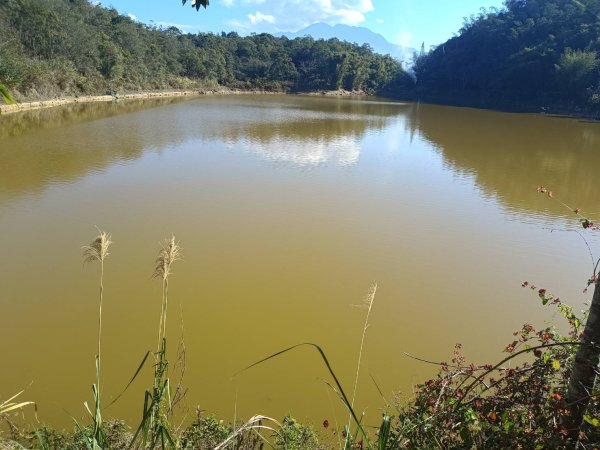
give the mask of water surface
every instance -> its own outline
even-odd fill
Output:
[[[562,231],[579,229],[573,215],[560,204],[536,193],[536,185],[548,185],[563,202],[595,215],[600,208],[593,169],[599,165],[600,124],[574,120],[385,101],[281,96],[234,96],[185,100],[82,105],[0,118],[0,233],[2,243],[0,304],[2,355],[0,399],[31,385],[23,397],[38,402],[40,418],[52,424],[70,427],[71,417],[84,418],[83,400],[91,400],[97,327],[98,265],[82,265],[81,247],[93,239],[96,225],[112,233],[114,243],[105,271],[103,390],[106,399],[113,397],[125,386],[146,351],[154,348],[160,310],[161,283],[150,278],[160,241],[174,232],[183,247],[184,260],[176,264],[170,285],[169,343],[174,361],[179,343],[187,350],[184,383],[189,389],[183,410],[193,416],[196,405],[226,419],[260,413],[280,418],[288,413],[313,422],[346,420],[338,399],[323,380],[330,380],[317,354],[307,347],[231,378],[241,369],[271,353],[302,341],[321,344],[346,388],[351,391],[366,310],[361,305],[373,282],[379,286],[366,337],[356,405],[375,423],[385,403],[371,378],[375,379],[389,402],[398,394],[409,399],[413,384],[435,374],[435,368],[404,356],[405,352],[432,360],[448,360],[455,342],[462,342],[466,355],[477,362],[496,361],[517,328],[527,321],[539,327],[556,316],[520,283],[526,279],[549,289],[579,309],[590,297],[581,292],[591,271],[590,255],[579,233]],[[144,390],[149,384],[149,369],[105,415],[125,418],[132,424],[139,420]],[[600,253],[600,240],[586,233],[590,247]]]

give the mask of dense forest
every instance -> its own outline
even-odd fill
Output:
[[[184,34],[175,27],[165,28],[150,26],[136,22],[112,9],[107,9],[84,0],[0,0],[0,82],[21,97],[46,97],[93,93],[119,92],[125,90],[180,88],[217,85],[230,87],[275,90],[320,90],[343,89],[379,93],[392,92],[406,75],[397,61],[390,57],[376,54],[366,45],[361,46],[337,40],[315,40],[308,37],[291,40],[262,33],[241,38],[237,33],[207,34]]]
[[[598,54],[600,50],[600,0],[506,0],[502,9],[481,10],[480,14],[467,19],[458,35],[418,58],[414,69],[418,80],[413,96],[436,101],[516,109],[537,109],[547,107],[552,109],[600,111],[600,78]]]
[[[217,34],[185,34],[176,28],[164,28],[138,23],[114,10],[95,5],[86,0],[0,0],[0,81],[19,99],[128,91],[222,86],[232,88],[286,91],[312,91],[342,89],[416,100],[519,110],[543,110],[581,113],[597,116],[600,112],[600,0],[505,0],[503,8],[486,10],[468,18],[455,37],[425,53],[415,55],[413,68],[407,74],[398,61],[389,56],[375,54],[368,45],[357,45],[335,39],[317,40],[307,37],[292,39],[262,33],[243,37],[234,32]]]

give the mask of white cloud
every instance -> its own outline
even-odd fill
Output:
[[[134,21],[137,21],[137,17],[134,15],[130,13],[128,14],[127,14],[130,19]]]
[[[358,3],[360,3],[360,9],[364,12],[370,12],[374,10],[374,7],[371,0],[362,0]]]
[[[245,22],[240,20],[234,19],[230,19],[232,20],[226,20],[224,23],[229,27],[230,27],[235,30],[247,30],[251,27],[250,26],[249,22]]]
[[[195,31],[199,29],[199,27],[194,25],[186,24],[175,23],[171,22],[158,21],[156,22],[150,22],[157,26],[159,26],[165,28],[175,27],[182,31],[186,32]]]
[[[257,11],[256,14],[249,14],[248,16],[248,20],[249,18],[251,24],[257,24],[262,22],[266,22],[272,24],[275,22],[275,17],[271,15],[261,13],[260,11]]]
[[[376,21],[378,24],[382,24],[384,23],[384,19],[376,19]]]
[[[235,5],[234,4],[235,0],[220,0],[220,3],[227,7],[231,7]]]
[[[335,16],[337,16],[339,22],[344,24],[351,25],[357,25],[365,20],[364,14],[357,10],[347,9],[339,9],[335,11]]]
[[[346,167],[354,165],[359,161],[361,149],[360,143],[352,137],[343,136],[334,138],[330,140],[318,139],[310,139],[310,146],[304,141],[292,138],[288,138],[283,141],[278,139],[259,141],[238,140],[235,144],[231,142],[231,147],[237,149],[241,148],[246,151],[253,153],[266,160],[281,163],[289,163],[302,167],[316,167],[328,163],[338,166]]]
[[[255,31],[295,31],[317,22],[323,22],[331,24],[340,23],[355,25],[365,22],[365,14],[375,11],[372,0],[238,0],[220,0],[222,4],[243,6],[254,5],[260,5],[260,13],[251,14],[247,16],[248,20],[243,21],[232,19],[227,24],[244,30]]]
[[[412,34],[407,31],[403,31],[399,34],[397,43],[402,46],[405,47],[411,47],[412,39]]]

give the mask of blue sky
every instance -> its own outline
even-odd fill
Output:
[[[175,25],[184,32],[209,32],[236,31],[243,35],[263,32],[296,31],[316,22],[325,22],[333,25],[339,23],[366,27],[382,35],[390,42],[417,48],[425,41],[426,48],[443,42],[452,36],[461,27],[464,17],[478,13],[481,7],[502,7],[502,0],[211,0],[210,6],[197,12],[187,4],[184,8],[179,0],[165,1],[130,0],[100,0],[104,6],[112,6],[122,13],[130,15],[139,21],[165,26]]]

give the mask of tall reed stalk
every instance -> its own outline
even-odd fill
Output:
[[[149,447],[153,449],[158,446],[162,449],[175,448],[176,444],[171,431],[172,427],[169,422],[167,415],[172,412],[172,407],[170,381],[168,377],[168,369],[166,329],[168,306],[168,298],[169,278],[172,273],[172,265],[181,258],[181,249],[175,239],[174,234],[170,238],[165,240],[155,262],[153,277],[162,279],[162,294],[161,311],[158,332],[158,347],[155,354],[154,377],[152,389],[146,390],[144,402],[144,411],[142,420],[133,438],[131,447],[137,445],[138,436],[140,436],[140,443],[143,448]]]
[[[109,248],[112,243],[110,234],[99,229],[99,235],[94,239],[90,245],[83,247],[83,253],[84,263],[98,261],[101,267],[100,276],[98,328],[97,354],[96,357],[96,384],[92,387],[94,396],[95,406],[93,415],[90,410],[93,419],[93,425],[92,448],[102,447],[104,442],[102,427],[101,404],[100,379],[101,367],[101,350],[102,328],[102,312],[104,287],[103,283],[104,271],[104,261],[109,255]]]
[[[173,234],[170,238],[165,240],[155,262],[155,269],[153,275],[154,278],[161,278],[163,283],[161,312],[158,333],[158,349],[160,352],[161,342],[162,338],[166,338],[166,325],[168,305],[168,289],[169,277],[171,274],[171,267],[173,263],[181,259],[181,248],[177,243]]]
[[[371,287],[367,296],[364,301],[364,304],[367,308],[367,312],[364,323],[359,351],[353,391],[350,405],[353,410],[354,406],[359,378],[359,376],[365,339],[367,329],[369,325],[369,319],[378,286],[375,282]],[[350,413],[348,422],[344,448],[348,448],[350,441],[350,427],[353,417]]]

